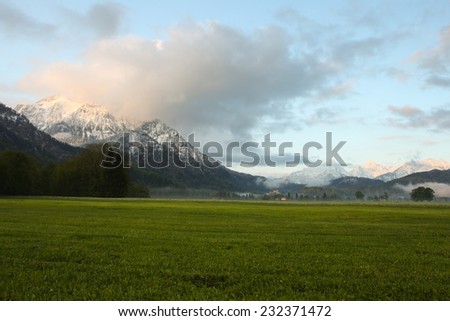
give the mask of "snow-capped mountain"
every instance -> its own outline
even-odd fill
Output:
[[[427,160],[412,160],[398,167],[394,170],[390,172],[384,174],[377,177],[376,178],[387,182],[396,179],[415,173],[422,172],[430,171],[435,169],[444,170],[450,169],[450,162],[442,160],[425,159]]]
[[[47,133],[56,139],[75,146],[80,146],[105,140],[124,131],[126,129],[133,129],[132,123],[122,120],[118,120],[111,114],[107,110],[104,106],[86,103],[80,103],[61,96],[52,96],[41,100],[34,104],[26,105],[16,105],[15,110],[21,114],[26,116],[37,128]]]
[[[345,168],[337,164],[333,164],[333,166],[321,166],[313,168],[306,168],[292,173],[285,178],[280,179],[280,184],[292,183],[295,184],[303,184],[309,186],[324,186],[330,184],[333,180],[341,178],[363,178],[380,180],[386,182],[406,176],[414,173],[430,171],[435,169],[442,170],[450,169],[450,162],[442,160],[425,159],[427,160],[412,160],[400,166],[384,166],[371,161],[367,162],[363,165],[354,165]]]
[[[308,167],[296,172],[291,173],[287,178],[287,182],[294,184],[304,184],[310,186],[321,186],[329,184],[332,180],[343,177],[349,176],[349,174],[344,167],[338,164],[334,164],[331,166],[327,166],[323,165],[318,167]]]
[[[357,165],[353,166],[349,172],[349,176],[359,177],[370,178],[374,178],[387,173],[395,169],[395,168],[384,166],[380,164],[376,163],[372,161],[368,161],[362,165]]]
[[[160,155],[164,145],[174,151],[173,155],[182,160],[191,159],[197,162],[203,161],[216,162],[195,149],[181,136],[179,132],[159,120],[140,122],[133,122],[129,120],[118,119],[108,111],[106,107],[94,104],[76,102],[62,96],[52,96],[28,105],[17,105],[14,110],[27,117],[34,126],[58,140],[74,146],[82,146],[87,144],[104,142],[123,141],[124,134],[128,134],[129,143],[137,142],[145,146],[150,143]],[[362,165],[356,165],[345,167],[335,164],[331,166],[321,166],[313,168],[306,167],[278,180],[272,180],[274,184],[302,184],[310,186],[321,186],[329,184],[332,180],[345,177],[373,178],[388,181],[414,173],[427,171],[435,169],[450,169],[450,162],[444,161],[438,161],[429,159],[421,161],[411,161],[399,166],[385,166],[369,161]],[[17,114],[7,116],[15,118],[22,117]]]
[[[128,134],[129,143],[137,142],[146,147],[152,142],[154,148],[161,150],[163,144],[170,144],[170,148],[175,149],[180,158],[185,160],[191,158],[198,162],[206,157],[188,144],[179,132],[157,119],[140,123],[122,119],[116,119],[104,106],[93,104],[76,102],[66,97],[60,96],[52,96],[28,105],[17,105],[15,109],[19,113],[25,116],[38,128],[58,140],[74,146],[83,146],[89,144],[105,142],[123,141],[124,134]]]
[[[161,152],[163,145],[176,152],[177,156],[182,160],[192,159],[199,163],[203,159],[211,160],[190,145],[182,136],[178,131],[168,126],[159,119],[155,119],[155,120],[142,123],[135,127],[128,128],[109,138],[107,140],[111,142],[120,142],[129,143],[134,146],[138,146],[155,149]]]
[[[147,186],[181,186],[235,190],[257,190],[262,188],[259,181],[263,178],[242,173],[235,172],[223,166],[218,162],[199,152],[182,137],[179,132],[158,120],[139,122],[117,119],[104,107],[99,105],[77,102],[61,96],[51,96],[34,104],[16,106],[16,111],[28,117],[31,123],[54,138],[72,145],[79,146],[93,143],[116,142],[123,143],[124,152],[130,151],[134,157],[130,160],[140,168],[135,173],[138,181]],[[154,162],[149,162],[150,155],[155,157]],[[143,148],[147,148],[143,153],[141,152]],[[144,163],[140,162],[146,159]]]

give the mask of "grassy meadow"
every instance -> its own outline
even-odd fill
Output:
[[[8,198],[0,200],[0,300],[450,300],[450,203],[317,203],[148,200]]]

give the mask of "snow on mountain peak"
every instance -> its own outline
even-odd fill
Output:
[[[369,178],[374,178],[389,172],[390,168],[379,164],[375,162],[371,161],[368,161],[362,165],[357,165],[353,166],[349,173],[351,176]]]
[[[427,160],[412,160],[403,164],[399,166],[394,170],[384,174],[377,177],[377,179],[380,179],[384,181],[388,181],[406,176],[414,173],[421,172],[429,171],[434,169],[438,169],[443,170],[450,169],[450,162],[442,160],[425,159]]]
[[[432,159],[429,158],[429,159],[422,160],[421,163],[430,167],[437,169],[445,170],[450,169],[450,162],[440,159],[436,160]]]
[[[13,122],[16,122],[29,123],[29,120],[25,117],[14,110],[1,103],[0,104],[0,118]]]
[[[130,133],[129,137],[134,141],[155,141],[161,144],[171,142],[175,147],[179,147],[186,142],[178,132],[167,125],[159,119],[145,122],[135,122],[124,119],[117,119],[110,113],[106,107],[94,104],[77,102],[66,97],[62,96],[51,96],[41,100],[34,104],[16,106],[16,111],[24,115],[38,128],[59,140],[72,145],[79,146],[111,140],[116,141],[125,133]],[[201,157],[195,152],[191,152],[195,158]]]
[[[26,116],[36,127],[57,139],[72,145],[78,146],[101,141],[113,136],[129,127],[126,121],[117,121],[113,115],[109,113],[106,107],[94,104],[77,102],[63,96],[51,96],[41,100],[34,104],[22,105],[17,105],[15,108],[17,112]]]
[[[310,186],[321,186],[329,184],[332,180],[350,175],[342,166],[336,164],[332,164],[332,166],[326,166],[324,165],[316,167],[308,167],[298,171],[291,173],[287,178],[287,182],[295,184],[304,184]]]
[[[180,154],[200,160],[204,156],[187,144],[179,132],[167,125],[159,119],[143,122],[134,122],[124,119],[118,119],[104,106],[83,102],[77,102],[63,96],[51,96],[38,101],[34,104],[18,105],[14,108],[19,114],[10,114],[0,115],[0,117],[6,117],[13,118],[18,121],[27,119],[39,129],[59,140],[72,145],[79,146],[107,141],[117,141],[125,133],[129,133],[130,141],[166,143],[171,143],[173,147],[179,150]],[[387,181],[398,178],[417,172],[421,172],[436,169],[450,169],[450,162],[443,160],[425,159],[427,160],[413,160],[396,167],[381,165],[373,161],[369,161],[362,165],[355,165],[344,168],[336,164],[332,166],[321,166],[314,168],[306,168],[292,173],[284,179],[289,183],[306,184],[312,186],[319,186],[328,184],[334,179],[346,176],[351,176],[369,178],[375,178]]]

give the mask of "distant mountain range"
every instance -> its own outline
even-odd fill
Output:
[[[390,186],[395,186],[396,184],[403,185],[414,185],[428,183],[432,182],[433,183],[450,184],[450,169],[444,170],[440,170],[434,169],[434,170],[423,172],[414,173],[403,177],[392,180],[387,183]]]
[[[306,167],[287,176],[275,179],[267,179],[236,172],[221,165],[213,159],[201,153],[186,142],[179,132],[158,120],[135,122],[124,119],[118,119],[109,112],[107,108],[96,104],[79,103],[62,96],[51,96],[32,104],[18,105],[14,108],[21,116],[14,114],[16,118],[21,117],[22,121],[32,123],[40,130],[50,135],[56,140],[66,143],[62,145],[70,148],[67,144],[74,146],[83,146],[88,144],[117,141],[122,142],[124,133],[128,133],[129,142],[139,142],[145,145],[151,144],[153,151],[160,158],[168,142],[175,158],[196,163],[205,163],[214,165],[215,169],[207,167],[197,168],[171,166],[167,168],[149,168],[137,170],[136,178],[144,183],[163,186],[211,187],[240,190],[261,188],[260,182],[265,181],[265,188],[273,188],[280,185],[291,186],[334,186],[338,188],[365,186],[379,186],[384,182],[390,182],[414,173],[426,172],[432,170],[445,170],[450,169],[450,162],[442,160],[413,160],[397,166],[386,166],[373,162],[345,167],[336,164],[312,168]],[[27,135],[10,130],[9,136],[16,134],[15,140]],[[141,154],[138,149],[132,149],[134,155]],[[1,142],[4,146],[7,141],[5,137]],[[59,155],[71,154],[67,152]]]
[[[425,172],[436,169],[441,170],[445,170],[450,169],[450,162],[442,160],[436,160],[428,159],[426,160],[412,160],[401,165],[388,167],[377,164],[373,162],[369,162],[363,165],[349,166],[348,169],[337,164],[330,166],[321,166],[313,168],[305,168],[290,174],[286,177],[287,182],[297,184],[302,184],[310,186],[324,186],[329,184],[334,180],[341,178],[349,177],[364,178],[387,182],[415,173]]]
[[[430,171],[436,169],[441,170],[445,170],[450,169],[450,162],[442,160],[425,159],[427,160],[412,160],[408,162],[403,164],[392,171],[386,173],[375,178],[385,181],[391,181],[414,173],[425,172]]]

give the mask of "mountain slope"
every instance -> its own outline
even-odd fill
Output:
[[[415,173],[424,172],[436,169],[443,170],[450,169],[450,162],[445,161],[441,160],[436,160],[429,159],[425,160],[418,161],[412,160],[398,167],[398,168],[391,172],[386,173],[375,178],[385,181],[391,181]]]
[[[330,182],[329,186],[327,187],[342,189],[357,189],[367,187],[377,187],[381,186],[385,184],[383,181],[379,180],[362,177],[355,177],[347,176],[345,177],[337,178]]]
[[[24,105],[16,105],[15,110],[21,114],[25,115],[36,127],[63,142],[76,146],[80,146],[99,142],[103,141],[132,127],[131,123],[121,120],[117,120],[113,115],[109,113],[105,107],[98,105],[76,102],[61,96],[52,96],[41,100],[34,104]]]
[[[332,166],[326,166],[324,165],[316,167],[308,167],[296,172],[291,173],[287,178],[287,182],[294,184],[302,184],[310,186],[321,186],[328,185],[332,180],[343,177],[348,176],[348,172],[341,166],[337,164],[333,164]]]
[[[75,155],[79,153],[81,149],[60,142],[43,132],[37,129],[27,118],[10,108],[0,103],[0,150],[18,150],[32,155],[41,161],[48,162],[54,162],[61,161],[67,158]]]
[[[415,173],[388,182],[388,185],[392,186],[397,184],[404,185],[410,185],[408,184],[414,185],[424,183],[437,183],[450,184],[450,169],[444,170],[439,170],[435,169],[430,171]]]
[[[353,166],[353,168],[349,171],[349,175],[355,177],[374,178],[387,173],[391,171],[393,169],[371,161],[369,161],[365,163],[366,164]]]
[[[135,169],[134,178],[138,181],[151,187],[172,186],[183,187],[223,189],[240,191],[261,190],[264,186],[259,184],[261,177],[235,172],[223,166],[218,162],[201,153],[192,146],[181,136],[179,132],[159,120],[147,121],[136,123],[125,120],[118,120],[103,107],[99,105],[75,102],[67,98],[59,96],[52,96],[30,105],[16,105],[16,110],[25,115],[39,128],[57,139],[72,145],[82,146],[88,144],[111,142],[117,142],[121,144],[122,152],[130,156],[129,159]]]

